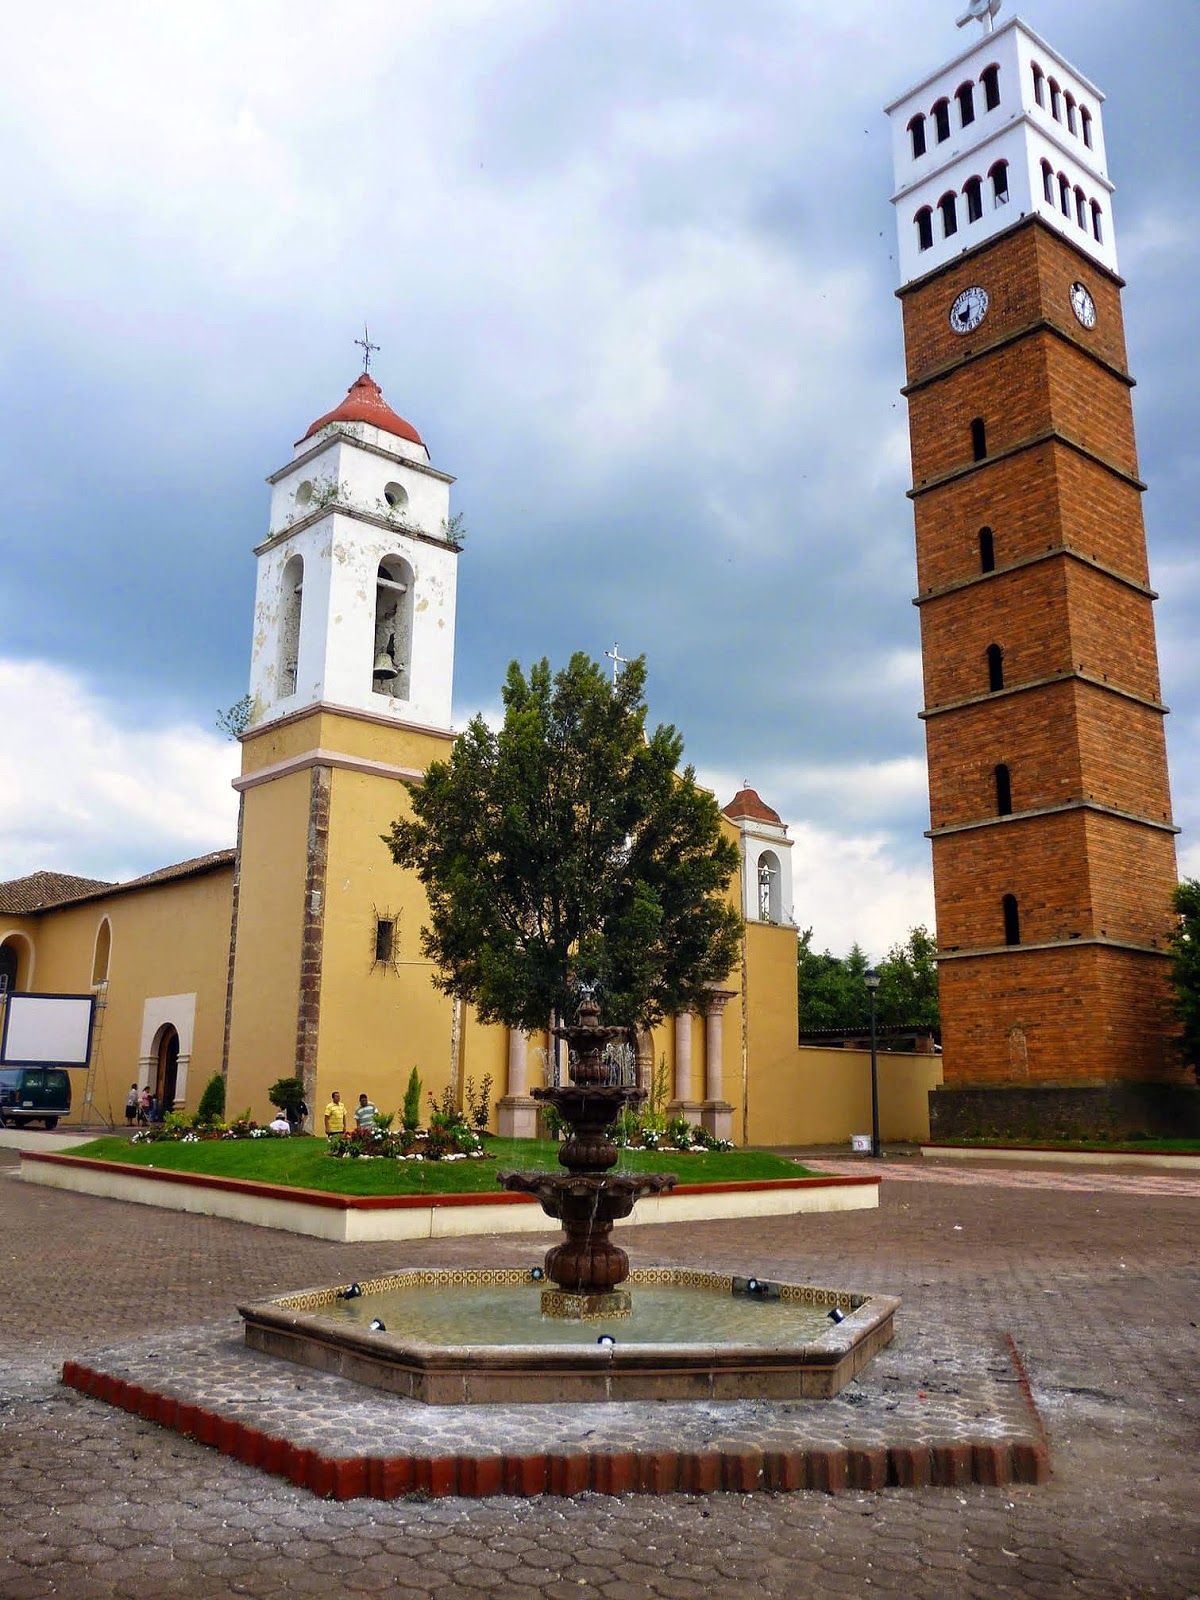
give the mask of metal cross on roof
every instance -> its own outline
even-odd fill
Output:
[[[379,351],[380,347],[370,341],[367,326],[364,322],[364,331],[362,339],[357,339],[353,342],[363,349],[363,373],[369,372],[371,353]]]
[[[625,658],[620,655],[618,642],[614,642],[612,649],[604,652],[605,657],[613,661],[613,682],[615,687],[618,680],[619,666],[628,663],[629,658]]]

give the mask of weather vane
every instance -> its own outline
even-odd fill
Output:
[[[380,347],[370,341],[367,326],[364,322],[364,331],[362,339],[357,339],[353,342],[363,349],[363,370],[366,374],[369,370],[371,354],[379,351]]]
[[[605,657],[611,660],[613,664],[613,681],[614,687],[618,680],[619,666],[627,664],[629,658],[625,658],[620,655],[618,642],[614,642],[612,649],[604,652]]]
[[[979,22],[989,33],[993,31],[994,19],[1002,4],[1002,0],[968,0],[967,11],[957,18],[957,26],[961,28],[973,21]]]

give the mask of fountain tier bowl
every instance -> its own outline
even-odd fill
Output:
[[[527,1270],[412,1269],[361,1282],[361,1295],[346,1300],[343,1288],[309,1289],[240,1308],[248,1347],[430,1404],[825,1398],[836,1395],[891,1338],[896,1298],[672,1268],[649,1268],[631,1271],[632,1315],[611,1321],[611,1343],[604,1322],[565,1322],[541,1314],[542,1283]],[[835,1307],[845,1315],[839,1323],[829,1318]]]

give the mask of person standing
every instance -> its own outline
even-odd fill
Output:
[[[354,1113],[357,1130],[361,1132],[374,1132],[377,1109],[365,1093],[360,1093],[358,1105]]]
[[[347,1110],[341,1101],[339,1091],[332,1091],[331,1098],[324,1111],[324,1126],[326,1135],[345,1134],[347,1127]]]
[[[144,1127],[150,1123],[153,1104],[153,1098],[148,1086],[142,1089],[137,1110],[137,1122]]]
[[[133,1128],[137,1122],[140,1102],[140,1095],[137,1083],[133,1082],[130,1087],[125,1104],[124,1111],[127,1126]]]

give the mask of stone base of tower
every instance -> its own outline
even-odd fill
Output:
[[[1200,1138],[1200,1088],[1183,1084],[1127,1083],[1096,1087],[1026,1086],[933,1089],[929,1096],[930,1137],[933,1142],[967,1139],[988,1139],[1003,1143],[1089,1140],[1125,1140],[1143,1137],[1166,1138]]]
[[[939,961],[939,987],[943,1028],[943,1069],[947,1089],[1102,1088],[1115,1084],[1156,1083],[1186,1086],[1193,1082],[1178,1058],[1169,963],[1164,954],[1082,941],[1077,944],[1023,945],[974,956],[945,955]]]

